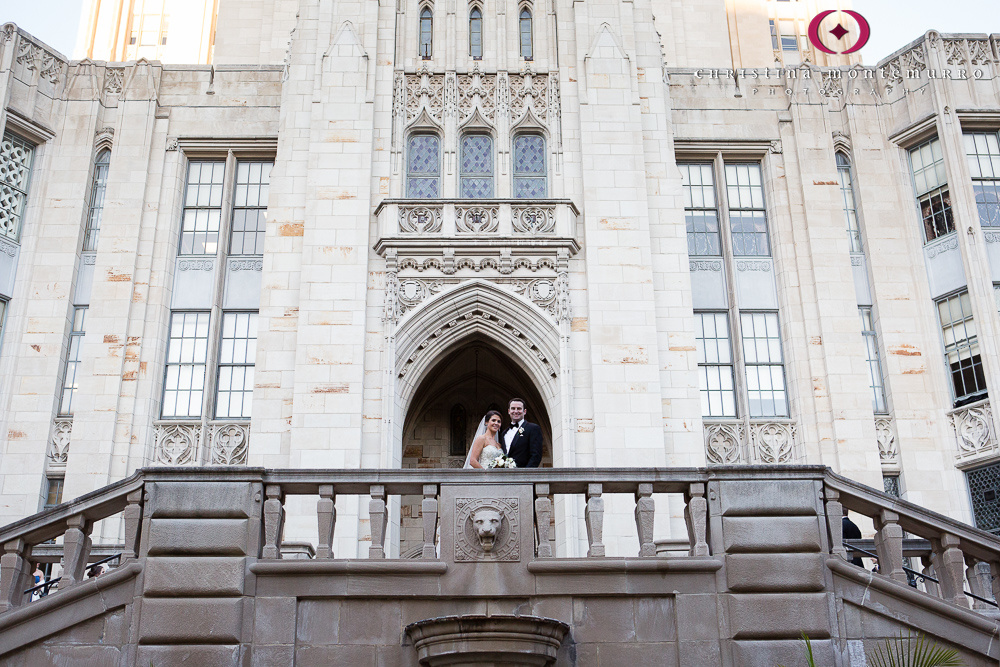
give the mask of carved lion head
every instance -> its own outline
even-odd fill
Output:
[[[482,548],[486,552],[490,552],[501,527],[502,517],[501,513],[497,510],[492,508],[481,508],[472,513],[471,518]]]

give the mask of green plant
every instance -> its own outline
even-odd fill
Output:
[[[933,640],[928,640],[924,634],[917,633],[915,637],[909,633],[904,637],[901,630],[899,635],[876,646],[874,651],[866,656],[871,667],[961,667],[962,663],[959,657],[957,650],[938,646]]]

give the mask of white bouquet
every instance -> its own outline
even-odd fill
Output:
[[[511,457],[500,455],[493,459],[488,463],[487,468],[505,468],[512,469],[517,467],[516,462]]]

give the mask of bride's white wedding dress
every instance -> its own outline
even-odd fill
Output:
[[[503,451],[500,447],[488,444],[483,447],[479,460],[480,465],[484,468],[488,468],[490,462],[491,462],[498,457],[503,455]]]

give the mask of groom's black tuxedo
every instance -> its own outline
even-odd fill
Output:
[[[529,468],[540,467],[543,451],[543,442],[541,428],[536,424],[523,421],[519,429],[515,434],[506,454],[513,458],[518,468]],[[500,435],[501,444],[506,444],[507,427]]]

